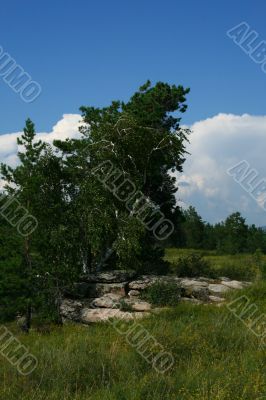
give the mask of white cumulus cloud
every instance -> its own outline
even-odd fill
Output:
[[[61,120],[60,120],[55,124],[50,132],[43,132],[37,133],[37,139],[40,139],[45,142],[52,144],[54,140],[64,140],[68,138],[78,138],[80,135],[79,131],[79,127],[81,124],[81,115],[77,114],[64,114]],[[17,156],[16,155],[18,150],[17,139],[23,132],[15,132],[17,133],[0,134],[0,161],[7,164],[11,166],[15,166],[18,162]]]
[[[250,166],[258,172],[257,180],[266,178],[265,151],[266,121],[266,116],[254,116],[246,114],[240,116],[231,114],[219,114],[211,118],[194,123],[191,127],[190,144],[187,150],[192,154],[187,156],[183,173],[178,175],[178,182],[179,186],[178,199],[185,203],[196,207],[205,220],[215,222],[225,218],[229,214],[238,210],[246,217],[249,223],[255,223],[259,225],[266,225],[266,213],[252,197],[226,172],[229,168],[246,159]]]
[[[259,204],[260,200],[256,201],[228,174],[227,170],[243,160],[247,161],[251,167],[258,172],[258,179],[266,179],[265,150],[266,122],[266,116],[254,116],[246,114],[240,116],[231,114],[219,114],[211,118],[194,123],[191,127],[190,143],[188,147],[189,154],[184,165],[184,172],[177,176],[179,189],[177,196],[182,206],[191,205],[195,206],[204,219],[211,222],[219,221],[231,213],[238,210],[246,217],[249,223],[255,223],[259,225],[266,225],[266,213]],[[39,132],[37,137],[51,144],[55,139],[77,138],[80,134],[78,129],[81,124],[81,116],[77,114],[65,114],[54,126],[50,132]],[[0,161],[13,166],[18,162],[16,155],[18,149],[16,141],[21,132],[14,133],[4,133],[0,135]]]

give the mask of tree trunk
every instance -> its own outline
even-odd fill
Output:
[[[32,314],[32,298],[31,300],[32,294],[32,290],[31,286],[32,284],[31,280],[32,268],[32,264],[30,254],[30,241],[29,236],[26,236],[25,241],[25,257],[27,266],[28,278],[29,292],[29,296],[26,314],[26,328],[28,333],[29,331],[31,326]]]
[[[61,291],[59,287],[58,282],[57,283],[56,294],[55,303],[57,315],[57,324],[60,326],[64,325],[63,324],[62,316],[61,313],[62,295]]]
[[[31,301],[29,300],[27,307],[26,313],[25,330],[26,334],[27,332],[28,334],[31,327],[32,312]]]

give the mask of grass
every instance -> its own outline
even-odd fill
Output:
[[[257,269],[256,264],[252,255],[248,254],[226,255],[217,255],[215,251],[205,251],[189,249],[182,249],[170,248],[166,250],[166,258],[172,265],[172,272],[175,272],[175,265],[181,257],[185,257],[193,253],[198,254],[202,254],[203,258],[208,261],[211,267],[218,276],[223,276],[234,279],[241,280],[254,280],[257,274]],[[266,264],[266,255],[263,255],[262,261]]]
[[[163,375],[158,374],[126,341],[124,336],[119,334],[109,323],[87,326],[71,325],[60,328],[55,328],[50,335],[31,332],[28,336],[20,334],[14,324],[7,326],[30,350],[39,360],[39,367],[29,377],[22,377],[16,371],[4,358],[0,357],[0,398],[10,400],[140,400],[177,400],[230,400],[257,399],[266,394],[266,351],[259,348],[258,339],[236,318],[229,311],[226,306],[218,307],[213,305],[203,306],[195,306],[188,304],[179,304],[178,306],[143,320],[139,322],[169,351],[173,354],[175,362],[173,368]],[[256,303],[261,313],[266,312],[266,282],[261,282],[246,290],[229,295],[233,298],[243,293]]]

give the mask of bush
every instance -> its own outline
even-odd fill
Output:
[[[149,302],[155,306],[176,306],[181,296],[181,288],[178,287],[177,284],[169,282],[170,283],[164,282],[160,282],[160,281],[153,284],[145,290],[143,292],[141,296],[143,300],[145,300]]]
[[[119,307],[120,311],[128,312],[132,312],[133,311],[132,306],[131,304],[125,303],[127,302],[123,299],[121,299],[119,303]]]
[[[194,253],[187,256],[183,257],[180,258],[174,266],[174,269],[178,276],[183,277],[198,277],[203,276],[207,277],[216,278],[217,277],[217,273],[210,266],[209,262],[203,259],[201,255],[199,254]]]

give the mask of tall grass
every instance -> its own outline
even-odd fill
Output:
[[[210,267],[217,276],[224,276],[232,279],[243,280],[254,280],[258,273],[258,268],[255,257],[249,254],[225,255],[218,255],[213,251],[204,251],[189,249],[180,249],[170,248],[166,250],[166,258],[172,265],[172,272],[175,272],[175,266],[178,262],[180,258],[188,256],[192,254],[201,254],[204,260],[208,261]],[[266,266],[266,255],[262,255],[262,261]]]
[[[126,341],[109,323],[86,326],[73,325],[53,329],[52,333],[43,335],[33,332],[26,336],[19,333],[15,325],[8,326],[39,360],[39,367],[29,377],[22,377],[16,371],[4,358],[0,358],[0,399],[15,400],[144,400],[180,399],[185,400],[231,400],[256,399],[266,394],[266,378],[265,374],[266,354],[259,346],[258,339],[237,319],[229,311],[226,306],[218,307],[213,305],[195,306],[188,304],[179,304],[178,306],[142,320],[141,324],[169,351],[173,354],[175,361],[173,368],[163,375],[158,374]],[[242,292],[251,299],[256,302],[262,313],[266,311],[266,284],[261,283]],[[228,296],[240,296],[241,291]]]

